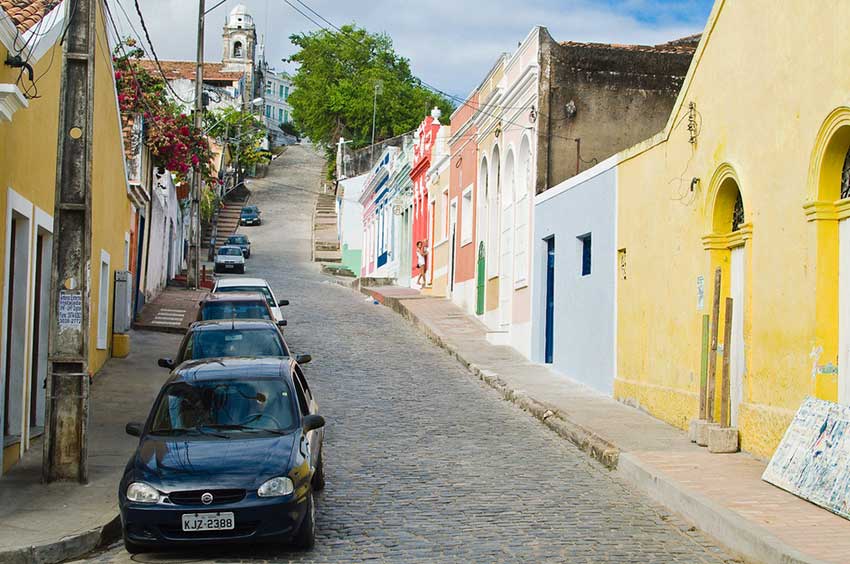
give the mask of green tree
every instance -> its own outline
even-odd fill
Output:
[[[294,34],[289,38],[299,50],[289,59],[300,66],[293,77],[294,88],[288,100],[293,108],[293,119],[301,131],[312,140],[325,145],[331,158],[335,155],[333,146],[341,136],[353,140],[354,149],[371,143],[373,104],[376,84],[380,86],[377,100],[376,141],[411,131],[426,117],[434,106],[439,107],[447,117],[454,108],[448,99],[423,87],[418,79],[412,75],[408,60],[396,54],[390,37],[385,34],[372,34],[353,25],[345,25],[340,32],[321,30],[309,33]]]
[[[265,128],[260,118],[247,111],[240,110],[232,107],[226,107],[216,111],[206,112],[205,117],[205,129],[209,135],[228,145],[233,159],[239,169],[240,176],[248,169],[257,164],[267,164],[270,159],[270,153],[260,148],[265,135]]]

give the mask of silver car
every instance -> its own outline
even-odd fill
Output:
[[[223,245],[218,251],[215,257],[214,270],[216,273],[227,272],[245,273],[245,259],[242,250],[239,246],[229,245]]]

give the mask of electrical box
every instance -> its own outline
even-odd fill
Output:
[[[114,294],[114,308],[113,333],[119,334],[128,333],[131,327],[132,319],[132,274],[128,271],[115,271]]]

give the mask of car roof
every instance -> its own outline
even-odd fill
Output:
[[[184,362],[176,368],[166,383],[183,382],[193,382],[209,380],[239,380],[247,377],[254,378],[278,378],[289,374],[289,359],[278,357],[228,357],[226,358],[191,360]]]
[[[267,303],[265,297],[258,292],[230,292],[226,293],[208,293],[202,303],[215,302],[261,302],[265,304]]]
[[[269,287],[269,286],[265,279],[257,278],[243,278],[219,278],[216,284],[216,287],[226,287],[241,286],[245,287],[250,286],[265,287]]]
[[[194,322],[189,328],[190,332],[206,331],[229,330],[233,329],[246,330],[252,330],[270,328],[278,329],[275,321],[264,319],[224,319],[222,320],[211,320]]]

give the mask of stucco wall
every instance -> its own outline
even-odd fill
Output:
[[[360,274],[363,239],[363,225],[362,220],[363,208],[359,201],[368,175],[364,174],[353,178],[346,179],[341,181],[342,195],[339,205],[340,242],[342,255],[342,265],[355,273]]]
[[[534,209],[534,252],[532,278],[534,300],[532,316],[532,360],[544,362],[547,253],[546,238],[555,237],[554,328],[553,368],[562,373],[607,394],[612,392],[614,380],[616,252],[615,237],[616,169],[610,160],[536,197]],[[583,277],[581,243],[577,237],[591,235],[591,273]]]
[[[821,155],[839,168],[850,143],[850,76],[845,71],[850,60],[850,43],[844,40],[850,9],[849,3],[773,2],[766,0],[735,2],[719,0],[715,6],[692,76],[680,98],[681,106],[670,116],[671,131],[625,153],[619,172],[618,246],[627,249],[627,278],[619,284],[618,373],[615,395],[637,402],[657,416],[682,427],[698,413],[701,315],[710,311],[712,270],[719,265],[729,281],[728,256],[707,250],[703,237],[712,234],[717,174],[728,169],[738,181],[751,233],[746,241],[744,325],[745,373],[739,425],[742,449],[767,457],[771,454],[805,395],[826,394],[817,384],[826,365],[837,361],[837,240],[835,198],[819,190]],[[693,101],[700,130],[695,144],[689,143],[688,104]],[[698,310],[696,282],[699,275],[706,279],[705,306]],[[834,171],[822,180],[834,189],[841,177]],[[720,296],[729,295],[726,281]],[[691,191],[691,179],[700,179]]]

